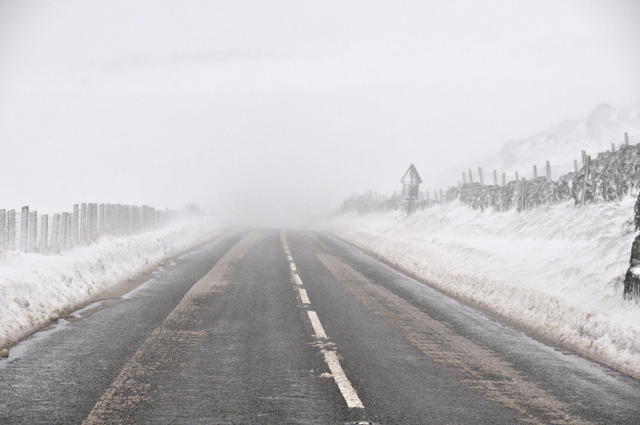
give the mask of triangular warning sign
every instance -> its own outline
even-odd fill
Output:
[[[413,185],[422,183],[422,181],[414,165],[412,163],[409,168],[406,172],[401,180],[401,183],[406,184],[413,184]]]

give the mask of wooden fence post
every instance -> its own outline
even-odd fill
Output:
[[[87,239],[89,243],[93,240],[94,232],[93,233],[94,225],[94,204],[92,203],[87,203]]]
[[[484,185],[483,175],[481,167],[478,167],[479,179],[480,184],[483,185]]]
[[[546,178],[551,181],[552,179],[551,168],[550,161],[547,160],[546,163]]]
[[[118,229],[118,236],[123,236],[124,234],[123,218],[124,216],[124,207],[122,204],[118,204],[118,225],[117,223]]]
[[[29,206],[22,207],[21,220],[20,246],[20,252],[28,252],[28,235],[29,213]]]
[[[574,159],[574,164],[575,172],[579,172],[579,170],[578,161]]]
[[[518,173],[518,171],[516,171],[515,174],[515,181],[519,182],[520,181]]]
[[[15,210],[12,209],[7,212],[7,251],[15,251],[16,243],[16,223]]]
[[[525,210],[526,188],[526,178],[523,177],[522,179],[521,194],[521,200],[520,198],[521,204],[521,209],[520,207],[521,212],[524,212]]]
[[[117,204],[111,204],[110,209],[110,234],[114,235],[115,237],[116,233],[117,213]]]
[[[91,227],[91,239],[94,240],[97,238],[98,220],[98,211],[97,204],[92,202],[91,206],[92,206]]]
[[[122,209],[122,205],[117,203],[116,208],[117,212],[116,213],[116,235],[118,236],[122,236],[123,229],[122,228],[122,213],[123,215]]]
[[[61,250],[67,248],[68,241],[67,240],[67,233],[68,217],[68,213],[64,211],[61,215],[60,232],[60,246]]]
[[[100,203],[98,212],[99,212],[98,222],[99,224],[98,229],[98,233],[100,234],[104,234],[105,232],[105,205]]]
[[[615,153],[615,143],[611,143],[611,152],[614,153]]]
[[[104,225],[103,232],[107,234],[111,234],[111,206],[110,204],[106,204],[104,208]]]
[[[94,239],[97,239],[99,232],[99,221],[100,217],[99,208],[99,204],[95,203],[94,204]]]
[[[87,240],[87,204],[82,202],[81,206],[81,210],[80,225],[79,229],[80,233],[80,239],[83,244],[85,244]]]
[[[79,225],[80,221],[79,212],[79,207],[78,203],[73,205],[72,226],[72,246],[76,246],[78,245],[79,237]]]
[[[71,230],[72,224],[72,214],[68,213],[67,214],[67,221],[66,238],[66,242],[65,247],[68,249],[72,247],[71,243],[72,241],[72,228]]]
[[[494,184],[496,186],[498,185],[498,181],[497,172],[496,170],[493,170]]]
[[[506,174],[504,171],[502,174],[502,187],[505,187],[506,183]]]
[[[587,159],[586,151],[584,150],[581,151],[583,163],[583,168],[586,165]]]
[[[470,168],[468,172],[469,174],[469,182],[472,183],[473,183],[473,178],[471,169]]]
[[[581,206],[584,206],[585,202],[586,193],[587,181],[589,179],[590,169],[590,156],[586,156],[585,163],[585,176],[583,184],[583,188],[581,198]]]
[[[40,249],[39,247],[40,252],[44,253],[48,251],[48,216],[49,215],[45,214],[41,216],[41,232]]]
[[[1,252],[5,251],[6,245],[6,210],[4,209],[0,209],[0,252]]]
[[[127,231],[127,235],[131,235],[134,233],[133,230],[133,206],[128,205],[124,208],[126,208],[125,213],[125,219]]]
[[[463,185],[464,183],[466,186],[467,181],[466,183],[466,173],[464,172],[462,172],[463,181]]]
[[[92,204],[90,203],[86,203],[85,216],[85,227],[84,231],[85,235],[85,243],[89,244],[92,238],[92,230],[91,232],[92,226],[91,222],[92,218]]]
[[[29,235],[28,248],[28,252],[37,252],[37,211],[32,211],[29,216]]]
[[[537,179],[538,175],[537,177],[537,166],[535,165],[533,165],[533,176],[534,180]]]
[[[147,213],[147,206],[145,205],[144,204],[141,208],[141,230],[142,232],[146,232],[148,224]]]
[[[141,215],[140,217],[141,212],[140,207],[136,206],[134,208],[134,226],[135,226],[134,230],[136,234],[137,234],[141,233],[142,229],[141,228]],[[426,191],[427,195],[427,199],[428,197],[428,191]]]
[[[437,192],[438,191],[434,190],[434,200],[437,201],[438,201],[438,197]]]
[[[624,135],[625,141],[625,145],[629,145],[629,139],[628,132],[625,132]]]
[[[60,214],[54,214],[53,219],[52,236],[51,245],[51,249],[55,251],[60,251]]]
[[[95,219],[95,215],[96,211],[95,204],[93,203],[89,203],[87,207],[88,207],[87,215],[88,213],[89,239],[91,241],[93,241],[95,237],[95,224],[96,226]]]

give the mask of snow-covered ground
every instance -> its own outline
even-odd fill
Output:
[[[165,259],[210,240],[223,232],[223,224],[217,221],[194,219],[175,223],[157,231],[124,237],[103,236],[93,244],[75,248],[57,255],[11,252],[0,255],[0,349],[14,343],[62,315],[88,304],[108,288],[161,262]]]
[[[632,219],[635,200],[629,196],[619,203],[592,204],[577,208],[570,202],[543,206],[521,213],[471,210],[458,202],[434,206],[406,218],[399,211],[358,216],[351,212],[335,217],[329,224],[329,229],[339,237],[383,259],[394,266],[467,303],[478,306],[535,333],[632,376],[640,379],[640,305],[623,299],[623,278],[628,266],[631,245],[635,236]]]

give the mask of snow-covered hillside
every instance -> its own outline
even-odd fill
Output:
[[[400,211],[359,216],[351,212],[335,217],[328,225],[333,233],[354,245],[372,253],[390,264],[467,303],[478,306],[522,327],[640,379],[640,306],[634,302],[623,300],[623,280],[628,264],[631,244],[635,235],[632,218],[635,199],[628,197],[618,203],[590,204],[581,208],[569,202],[543,206],[521,213],[472,210],[457,201],[432,207],[406,218]]]
[[[102,236],[93,244],[72,249],[56,255],[44,255],[32,253],[9,252],[0,257],[0,349],[14,343],[61,316],[85,305],[98,298],[102,292],[123,280],[154,266],[167,258],[210,240],[222,232],[222,224],[217,221],[195,219],[178,222],[156,231],[122,237]]]
[[[631,144],[640,143],[640,102],[624,107],[614,107],[607,104],[601,104],[591,111],[586,118],[565,120],[553,127],[523,139],[507,141],[497,153],[490,155],[477,163],[485,170],[485,183],[491,180],[489,173],[495,169],[500,173],[506,172],[509,180],[513,179],[517,170],[521,176],[530,179],[533,175],[533,165],[537,165],[540,175],[544,175],[544,168],[547,160],[551,162],[553,178],[574,170],[573,159],[578,160],[581,166],[581,151],[585,150],[587,154],[592,155],[609,149],[612,142],[618,147],[624,143],[624,132],[632,136]],[[473,172],[477,173],[477,166],[469,166]]]

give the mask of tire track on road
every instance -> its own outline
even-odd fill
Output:
[[[318,259],[344,287],[369,309],[385,318],[400,329],[404,337],[434,361],[456,370],[462,372],[469,387],[481,392],[487,399],[517,412],[524,422],[562,424],[589,423],[583,419],[573,415],[572,410],[581,407],[564,403],[530,381],[511,364],[498,356],[495,352],[464,337],[445,325],[435,320],[403,299],[384,288],[375,284],[359,272],[336,257],[326,254],[316,254]]]
[[[246,236],[219,260],[212,270],[194,285],[175,308],[143,344],[124,367],[118,376],[106,391],[82,423],[86,425],[114,423],[135,423],[135,412],[139,406],[150,400],[153,389],[150,383],[159,375],[168,372],[168,365],[179,360],[181,355],[206,335],[199,327],[201,320],[201,310],[209,305],[202,300],[227,285],[238,261],[247,253],[249,249],[265,237],[264,231],[253,231]]]

